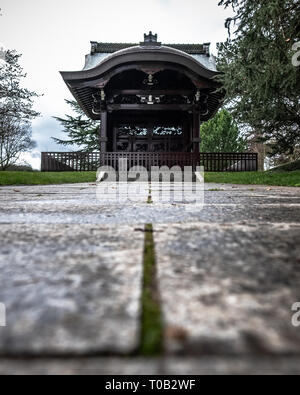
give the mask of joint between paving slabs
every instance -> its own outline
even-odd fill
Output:
[[[144,258],[144,271],[142,295],[142,306],[141,329],[141,340],[139,354],[143,356],[153,357],[162,355],[163,351],[163,344],[164,332],[160,298],[157,279],[157,271],[154,240],[153,233],[153,224],[145,224],[145,235]]]
[[[147,203],[149,204],[153,204],[152,195],[151,182],[149,185],[149,191]]]

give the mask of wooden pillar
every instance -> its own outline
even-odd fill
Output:
[[[107,135],[107,111],[102,111],[101,114],[100,136],[99,138],[100,146],[100,152],[101,162],[101,166],[104,166],[105,164],[105,160],[104,155],[107,151],[107,140],[108,142]]]
[[[184,151],[189,151],[190,149],[191,136],[190,131],[190,122],[188,117],[187,117],[183,124],[184,140]]]
[[[192,135],[193,147],[193,152],[198,153],[199,153],[200,149],[200,141],[201,143],[200,134],[200,113],[194,110],[193,115],[193,131]]]

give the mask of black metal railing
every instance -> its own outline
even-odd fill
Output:
[[[203,166],[206,172],[233,172],[254,171],[258,170],[258,153],[194,153],[180,152],[162,153],[118,152],[109,152],[105,153],[95,152],[86,153],[80,152],[71,152],[67,153],[57,152],[47,152],[42,154],[41,167],[41,171],[46,172],[79,171],[97,171],[100,166],[109,166],[118,171],[119,159],[127,159],[127,168],[129,169],[135,166],[142,166],[149,170],[154,166],[166,166],[170,167],[177,166],[181,167],[190,166],[194,168],[198,166]]]

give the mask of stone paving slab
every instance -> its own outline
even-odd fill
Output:
[[[137,204],[133,206],[114,207],[108,206],[83,207],[78,204],[70,205],[62,207],[58,205],[40,207],[36,202],[32,202],[29,207],[25,207],[22,203],[22,208],[15,207],[11,208],[8,204],[7,210],[0,210],[0,223],[37,224],[92,224],[104,226],[135,225],[139,224],[152,223],[164,224],[200,222],[226,224],[227,223],[246,223],[250,224],[274,222],[281,223],[300,223],[300,204],[296,205],[292,204],[285,205],[281,204],[276,205],[260,204],[256,206],[252,202],[244,205],[228,204],[212,204],[207,206],[202,210],[196,208],[192,210],[185,205],[178,205],[174,206],[159,204],[155,205]]]
[[[100,204],[96,197],[96,186],[92,184],[80,184],[76,185],[63,186],[5,187],[0,189],[0,223],[30,223],[34,224],[45,223],[77,224],[128,225],[150,223],[188,223],[197,221],[210,223],[255,222],[300,222],[300,188],[240,187],[242,188],[227,185],[205,184],[205,206],[203,210],[196,206],[192,207],[188,204],[148,204],[144,202],[121,204]]]
[[[256,226],[229,224],[225,225],[198,223],[175,225],[156,225],[154,236],[158,266],[158,276],[166,327],[166,347],[169,352],[193,354],[197,353],[202,354],[300,354],[300,330],[291,325],[292,314],[291,309],[294,303],[300,301],[300,225],[278,224],[257,224]]]
[[[16,360],[10,359],[0,359],[0,375],[157,375],[162,373],[162,364],[160,360],[155,360],[143,358],[138,358],[98,357],[96,358],[89,358],[57,359],[59,358],[47,359],[42,358],[34,359],[20,359]]]
[[[190,358],[180,357],[145,359],[147,358],[116,358],[118,357],[94,358],[58,359],[59,358],[47,359],[43,358],[35,359],[0,359],[0,375],[139,375],[209,375],[300,375],[300,357],[241,357],[237,358],[227,357],[217,357],[205,356],[200,358]]]
[[[1,269],[0,284],[0,301],[6,305],[7,313],[7,328],[0,327],[0,355],[72,355],[106,353],[128,354],[134,351],[139,346],[140,320],[140,304],[142,275],[143,235],[128,226],[118,227],[104,227],[92,225],[37,225],[1,224],[0,231],[0,265]]]
[[[205,208],[186,204],[148,204],[141,200],[134,204],[99,204],[96,197],[96,184],[12,187],[0,187],[0,302],[6,302],[8,326],[0,329],[0,354],[4,359],[0,359],[0,373],[24,372],[78,374],[82,372],[100,374],[136,374],[261,373],[293,373],[297,371],[298,357],[278,358],[281,354],[300,355],[300,330],[291,326],[291,305],[300,300],[300,188],[205,184]],[[110,354],[124,355],[133,352],[139,344],[140,324],[142,266],[144,235],[141,231],[145,223],[153,223],[164,315],[166,322],[167,351],[172,355],[179,353],[187,357],[150,360],[131,358],[82,358]],[[23,356],[40,356],[36,359],[19,359]],[[272,360],[264,358],[264,354],[272,354]],[[206,356],[217,353],[218,357]],[[227,356],[235,354],[237,359]]]
[[[181,357],[174,358],[174,357],[166,359],[164,370],[168,375],[300,375],[300,357],[263,357],[239,356],[238,358],[228,357],[219,357],[205,356],[201,358],[187,358]]]

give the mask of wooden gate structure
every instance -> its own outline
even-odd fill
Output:
[[[200,124],[212,118],[221,106],[224,93],[215,78],[218,74],[215,63],[215,59],[210,53],[210,44],[161,44],[156,36],[151,33],[144,35],[144,41],[139,44],[91,43],[91,52],[86,58],[86,64],[82,71],[60,73],[73,95],[83,110],[90,119],[100,121],[99,136],[99,152],[91,153],[42,153],[42,171],[94,170],[95,166],[104,165],[117,166],[118,158],[128,158],[129,164],[142,165],[148,168],[158,165],[163,166],[177,165],[182,167],[204,165],[207,171],[232,171],[255,170],[256,154],[206,154],[200,153]]]

